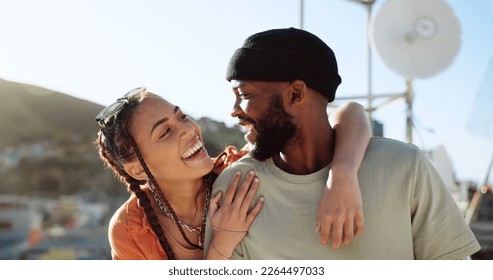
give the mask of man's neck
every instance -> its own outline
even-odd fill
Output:
[[[334,141],[334,136],[333,131],[330,125],[324,123],[323,127],[319,124],[310,129],[309,128],[304,131],[299,131],[299,134],[287,144],[285,148],[277,155],[273,156],[273,160],[277,167],[278,167],[286,172],[297,175],[304,175],[316,172],[331,163],[333,157]]]

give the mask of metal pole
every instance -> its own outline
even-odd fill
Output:
[[[407,140],[408,144],[413,142],[413,137],[412,133],[413,127],[413,116],[412,112],[413,102],[413,83],[412,79],[408,79],[406,80],[407,90],[406,96],[407,110],[407,118],[406,122],[407,126]]]
[[[300,24],[299,22],[300,29],[304,29],[304,0],[300,0]]]
[[[489,175],[493,167],[493,155],[490,162],[490,163],[485,176],[483,180],[479,182],[476,188],[476,190],[473,197],[467,210],[466,217],[466,221],[469,225],[473,219],[475,219],[476,213],[477,215],[477,210],[480,203],[483,192],[482,193],[482,188],[486,186],[488,182],[489,178]]]
[[[368,55],[368,113],[368,117],[372,131],[373,129],[373,123],[372,114],[373,110],[372,101],[372,57],[370,41],[368,40],[367,39]],[[369,1],[366,5],[367,7],[368,12],[367,33],[367,37],[370,31],[371,13],[373,3]]]

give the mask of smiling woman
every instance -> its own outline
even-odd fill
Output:
[[[176,106],[143,88],[138,88],[131,91],[102,111],[96,118],[100,128],[97,141],[101,158],[117,175],[133,194],[116,212],[110,222],[109,235],[113,259],[203,259],[203,244],[205,223],[209,207],[211,215],[231,216],[233,222],[214,224],[219,228],[234,229],[242,234],[221,234],[230,236],[226,237],[219,235],[220,240],[215,241],[215,245],[222,250],[234,246],[243,238],[254,218],[261,208],[263,200],[259,201],[255,210],[247,213],[246,209],[234,208],[226,213],[213,207],[223,197],[221,193],[211,198],[210,187],[215,175],[213,171],[214,162],[204,148],[202,135],[199,126]],[[243,191],[237,198],[249,204],[258,185],[258,181],[252,176],[238,187]],[[215,259],[222,257],[217,251],[211,251],[207,258]],[[231,196],[238,184],[239,175],[232,183],[234,186],[227,195]]]

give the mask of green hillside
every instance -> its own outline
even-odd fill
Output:
[[[3,80],[0,79],[0,132],[0,148],[2,147],[24,142],[34,142],[45,139],[52,140],[57,137],[76,136],[85,139],[93,138],[97,130],[97,126],[94,121],[94,117],[103,107],[103,106],[54,91],[35,86]]]

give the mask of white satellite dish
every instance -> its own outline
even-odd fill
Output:
[[[444,0],[388,0],[383,3],[370,23],[369,34],[370,43],[388,67],[394,71],[408,79],[431,77],[446,69],[453,61],[459,50],[461,42],[461,27],[451,7]]]
[[[369,90],[367,96],[358,96],[338,97],[337,100],[366,98],[368,102],[367,110],[371,121],[371,113],[382,106],[392,102],[397,99],[404,98],[407,104],[407,141],[411,144],[413,139],[412,135],[413,121],[412,108],[414,96],[413,89],[413,79],[430,77],[437,74],[447,68],[453,61],[459,50],[461,42],[461,30],[459,22],[450,6],[443,0],[387,0],[380,7],[375,16],[371,17],[371,10],[376,0],[350,0],[365,5],[368,9],[369,18],[368,31],[369,50],[368,71]],[[385,94],[373,95],[371,84],[372,77],[371,50],[375,48],[381,58],[389,68],[404,77],[406,82],[406,92],[397,94]],[[382,102],[378,105],[372,104],[374,99],[387,98],[387,102]]]

